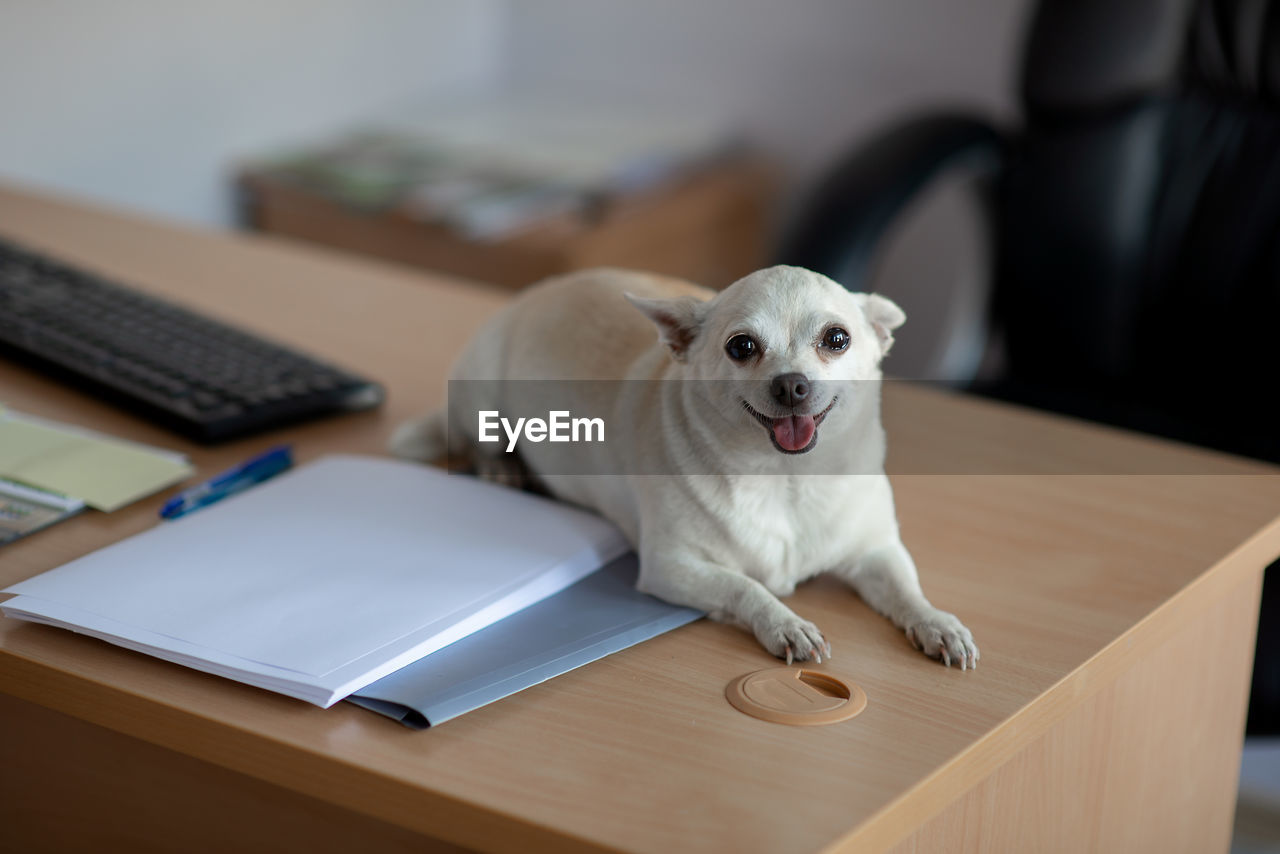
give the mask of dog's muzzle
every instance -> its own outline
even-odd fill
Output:
[[[772,442],[778,451],[789,454],[797,454],[809,452],[817,444],[817,429],[838,400],[838,395],[818,414],[794,414],[777,417],[771,417],[763,414],[750,405],[746,400],[742,400],[743,407],[768,431]]]

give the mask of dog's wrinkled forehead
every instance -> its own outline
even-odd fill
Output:
[[[840,285],[827,277],[802,268],[785,266],[775,266],[750,274],[724,290],[716,300],[709,319],[724,332],[739,328],[762,335],[791,336],[811,336],[816,325],[838,320],[854,323],[863,316],[854,296]],[[775,346],[785,342],[775,341]]]

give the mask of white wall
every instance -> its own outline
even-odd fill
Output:
[[[323,135],[339,127],[445,96],[493,86],[598,96],[712,114],[739,125],[787,166],[794,193],[852,141],[895,116],[939,104],[967,103],[998,114],[1011,113],[1012,72],[1027,0],[109,0],[0,0],[0,176],[167,216],[215,225],[231,222],[228,170],[238,157]]]
[[[212,224],[230,223],[228,167],[239,156],[258,153],[410,104],[434,92],[487,84],[500,68],[502,0],[108,0],[0,0],[0,178],[66,191],[163,216]]]
[[[708,113],[740,122],[755,140],[777,155],[801,185],[852,141],[896,116],[940,105],[969,105],[998,116],[1012,115],[1014,74],[1028,0],[627,0],[512,0],[508,6],[506,74],[512,85],[535,89],[584,90]]]

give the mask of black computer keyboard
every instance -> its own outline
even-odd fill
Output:
[[[288,348],[0,238],[0,355],[28,364],[88,390],[197,441],[217,442],[326,414],[375,407],[385,398],[382,387]]]

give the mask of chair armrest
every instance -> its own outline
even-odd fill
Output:
[[[820,184],[813,197],[804,206],[780,253],[780,262],[808,268],[836,278],[851,289],[859,289],[884,232],[907,205],[937,177],[958,168],[994,175],[1005,160],[1006,140],[994,127],[977,118],[944,114],[909,121],[877,135],[841,160]]]

